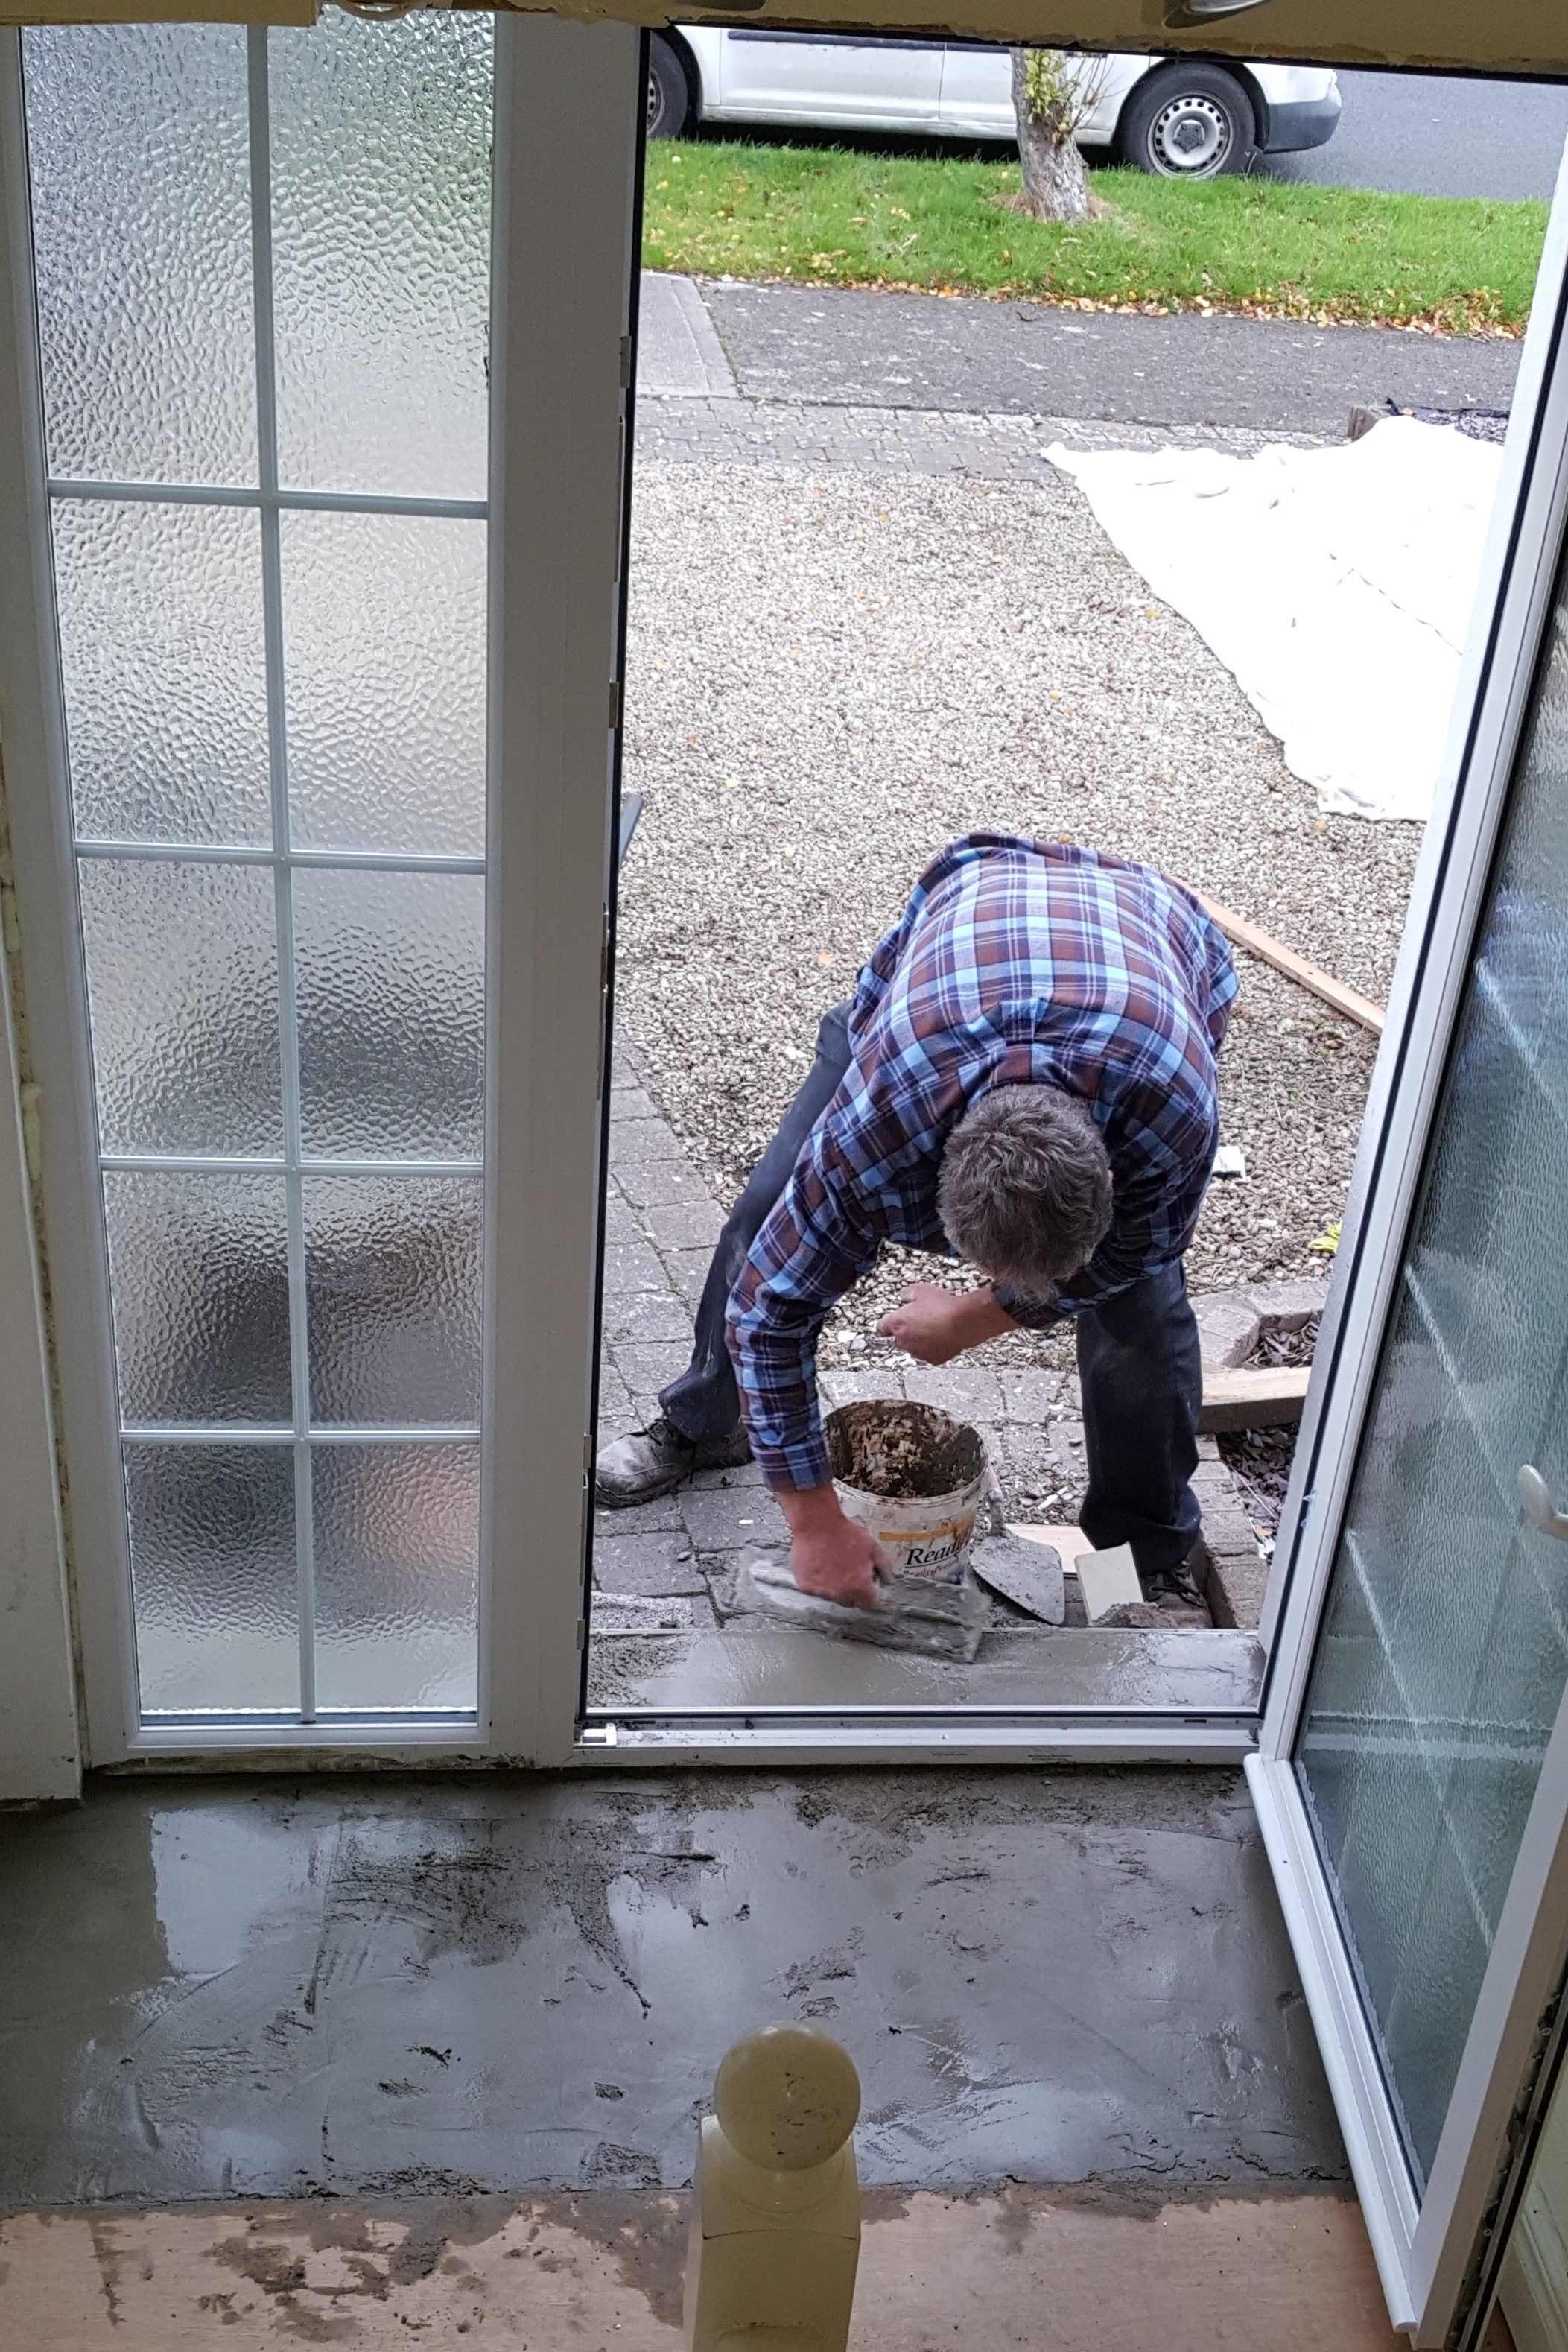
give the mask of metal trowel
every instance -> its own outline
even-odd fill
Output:
[[[985,1595],[969,1580],[952,1585],[904,1575],[879,1578],[877,1605],[870,1610],[841,1604],[802,1591],[794,1584],[784,1553],[756,1547],[744,1553],[737,1575],[734,1600],[738,1612],[754,1611],[780,1623],[891,1648],[972,1663],[991,1613]]]

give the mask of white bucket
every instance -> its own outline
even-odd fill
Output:
[[[871,1532],[885,1549],[896,1572],[936,1581],[960,1582],[987,1486],[985,1446],[978,1433],[935,1407],[890,1399],[858,1402],[831,1412],[824,1425],[836,1492],[846,1515]],[[928,1494],[909,1491],[925,1483],[939,1489]],[[900,1490],[892,1494],[876,1491],[885,1484]]]

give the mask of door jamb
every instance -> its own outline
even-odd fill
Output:
[[[629,305],[634,295],[637,169],[643,97],[638,27],[497,14],[497,152],[505,119],[514,166],[495,226],[497,285],[505,284],[492,404],[491,824],[492,1096],[489,1193],[495,1223],[487,1255],[487,1450],[481,1717],[493,1753],[556,1766],[573,1759],[587,1589],[603,1097],[609,1076],[604,1013],[619,727]],[[541,239],[536,226],[546,190],[553,235]]]
[[[84,1761],[104,1763],[127,1756],[135,1706],[128,1558],[117,1451],[107,1266],[87,1062],[77,1043],[87,1036],[85,982],[74,917],[73,863],[68,828],[64,699],[58,663],[21,63],[23,33],[16,26],[0,32],[0,513],[7,519],[7,626],[0,635],[0,704],[19,928],[27,990],[29,1046],[37,1084],[41,1190],[50,1242],[49,1273],[63,1458],[68,1469],[65,1529],[81,1651]]]

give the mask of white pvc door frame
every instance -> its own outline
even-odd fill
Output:
[[[1505,2148],[1508,2126],[1542,2011],[1568,1960],[1568,1696],[1551,1738],[1425,2195],[1416,2194],[1292,1760],[1340,1532],[1449,1050],[1467,982],[1568,537],[1568,161],[1560,178],[1515,396],[1501,480],[1437,806],[1424,844],[1343,1228],[1341,1248],[1280,1535],[1264,1638],[1273,1633],[1260,1744],[1246,1767],[1392,2315],[1424,2347],[1446,2341]]]
[[[144,1727],[139,1720],[108,1289],[68,812],[64,717],[57,646],[18,31],[0,32],[0,532],[7,554],[0,620],[0,716],[33,1062],[38,1083],[41,1170],[89,1762],[241,1752],[300,1758],[343,1748],[385,1760],[562,1760],[573,1748],[586,1526],[585,1445],[591,1413],[604,961],[613,772],[619,720],[625,403],[643,88],[637,28],[503,14],[497,18],[491,339],[486,1314],[479,1702],[475,1722]]]

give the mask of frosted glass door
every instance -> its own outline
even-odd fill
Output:
[[[1415,2181],[1425,2191],[1568,1673],[1568,1545],[1547,1519],[1521,1511],[1520,1469],[1534,1468],[1561,1505],[1568,1501],[1568,603],[1563,583],[1490,906],[1473,962],[1391,1325],[1338,1547],[1295,1765],[1328,1872]]]
[[[444,13],[376,24],[329,12],[309,31],[169,25],[29,31],[24,60],[58,631],[109,1265],[141,1706],[144,1718],[470,1716],[476,1706],[485,1133],[487,358],[493,64],[489,16]]]

